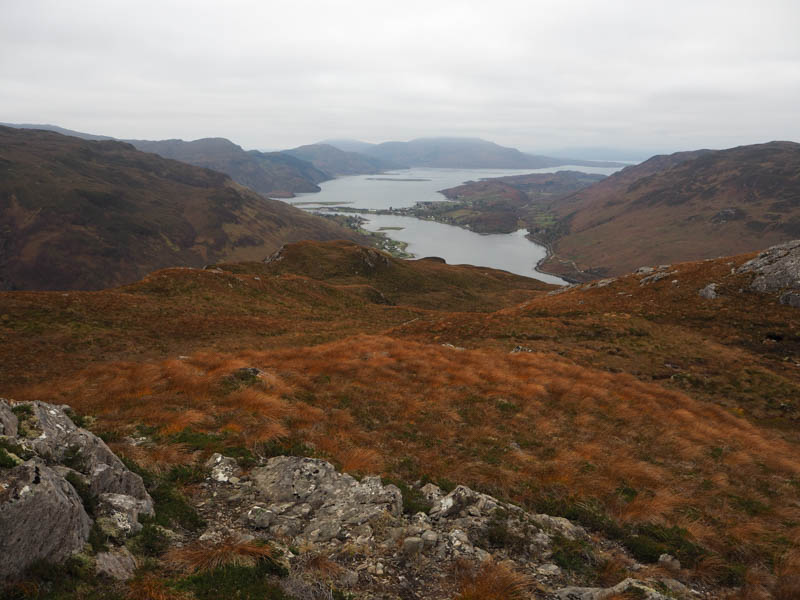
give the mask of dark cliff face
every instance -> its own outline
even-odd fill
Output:
[[[261,260],[286,242],[307,239],[325,240],[357,237],[351,232],[278,201],[265,199],[231,181],[225,174],[137,151],[131,144],[113,141],[86,141],[45,131],[0,128],[0,233],[0,289],[97,289],[134,281],[155,269],[170,266],[199,266],[219,260]]]

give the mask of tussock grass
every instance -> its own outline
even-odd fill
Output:
[[[459,582],[459,591],[454,600],[523,600],[529,597],[528,593],[532,586],[532,582],[529,577],[514,571],[504,564],[487,561],[477,568],[467,566],[460,568],[457,574]]]
[[[170,550],[165,556],[167,563],[174,567],[187,572],[207,571],[226,566],[242,566],[251,567],[262,560],[272,561],[275,557],[273,550],[268,546],[252,542],[230,538],[217,543],[196,542],[190,545]]]
[[[585,368],[552,354],[526,353],[507,355],[481,350],[460,350],[378,336],[359,336],[315,347],[217,356],[207,352],[177,364],[175,360],[143,367],[127,363],[96,366],[57,390],[47,387],[29,390],[31,395],[53,399],[54,393],[81,412],[98,415],[100,428],[129,430],[133,422],[154,427],[160,440],[153,449],[136,449],[137,460],[172,464],[183,459],[198,460],[208,450],[172,449],[168,436],[187,427],[214,435],[221,447],[245,447],[257,454],[260,448],[303,443],[347,471],[365,474],[382,473],[407,481],[424,476],[454,480],[537,508],[542,494],[563,499],[548,507],[568,506],[567,498],[592,499],[614,522],[683,528],[684,535],[728,564],[757,564],[769,556],[797,550],[800,510],[793,502],[800,471],[793,445],[722,408],[629,376]],[[241,366],[256,366],[270,376],[244,388],[229,389],[220,383]],[[712,576],[725,576],[710,555],[696,562],[699,570]],[[196,384],[186,379],[191,375],[201,380]]]

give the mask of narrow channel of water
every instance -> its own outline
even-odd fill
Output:
[[[402,229],[384,231],[389,237],[408,243],[407,251],[419,258],[433,256],[444,258],[450,264],[467,264],[504,270],[517,274],[538,279],[547,283],[563,285],[568,283],[558,277],[536,271],[536,266],[546,255],[545,248],[526,239],[526,230],[522,229],[510,234],[480,234],[458,227],[432,221],[393,215],[370,215],[362,215],[368,221],[364,227],[370,231],[378,231],[385,227],[401,227]]]
[[[619,169],[592,167],[563,166],[536,170],[526,169],[455,169],[417,168],[393,171],[376,175],[363,175],[343,177],[322,183],[320,193],[300,194],[291,203],[310,211],[340,207],[371,209],[383,209],[409,207],[420,201],[441,201],[445,199],[440,190],[485,178],[572,170],[609,175]],[[511,234],[482,235],[455,226],[409,217],[364,214],[368,230],[377,231],[384,227],[395,228],[384,231],[390,238],[408,243],[408,251],[417,257],[438,256],[453,264],[470,264],[504,270],[550,283],[565,285],[565,280],[536,271],[536,266],[546,255],[545,248],[526,239],[524,229]]]

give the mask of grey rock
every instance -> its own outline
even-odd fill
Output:
[[[105,519],[109,531],[116,531],[112,537],[119,538],[137,533],[143,528],[139,521],[139,515],[154,516],[153,502],[149,497],[143,500],[123,494],[105,493],[98,497],[98,519]]]
[[[643,266],[638,268],[635,272],[635,274],[649,275],[655,271],[655,268],[650,266]]]
[[[774,246],[762,252],[755,258],[742,265],[736,272],[743,273],[754,273],[755,277],[749,286],[752,290],[763,293],[780,291],[787,289],[800,289],[800,240],[796,240],[779,245]]]
[[[682,583],[672,578],[663,578],[659,580],[663,585],[667,587],[670,591],[679,596],[686,596],[691,595],[691,590],[686,586]]]
[[[712,300],[718,298],[717,287],[717,283],[710,283],[698,291],[698,295],[706,299]]]
[[[561,574],[561,569],[558,565],[551,563],[546,563],[536,568],[538,573],[546,577],[557,576]]]
[[[421,538],[426,548],[431,548],[435,546],[438,542],[439,536],[434,530],[428,530],[422,533]]]
[[[292,537],[297,536],[313,542],[324,542],[336,537],[348,537],[354,529],[386,513],[398,518],[402,508],[402,497],[399,489],[393,485],[383,486],[378,477],[368,477],[359,482],[349,475],[337,473],[330,463],[317,459],[294,457],[276,457],[269,460],[265,466],[254,469],[251,473],[254,489],[262,503],[276,515],[270,525],[270,532]]]
[[[0,471],[0,555],[0,578],[18,574],[35,561],[41,559],[53,562],[62,561],[71,554],[81,549],[88,538],[91,522],[85,511],[80,498],[72,486],[50,468],[40,459],[34,458],[17,467]]]
[[[136,559],[126,547],[119,547],[107,552],[98,553],[96,557],[96,574],[121,581],[126,581],[132,578],[138,565]]]
[[[635,593],[637,598],[641,598],[644,600],[669,600],[668,597],[653,589],[643,582],[639,580],[629,578],[612,587],[608,588],[568,587],[556,591],[556,597],[560,600],[604,600],[607,598],[618,596],[626,593]]]
[[[478,502],[480,498],[480,494],[463,485],[459,485],[455,489],[435,503],[429,511],[429,515],[434,518],[445,518],[457,514]]]
[[[261,506],[254,506],[246,513],[246,523],[251,527],[257,529],[266,529],[274,522],[276,515],[274,511]]]
[[[403,550],[406,555],[413,556],[418,554],[422,551],[425,546],[425,544],[422,538],[415,536],[404,538],[402,546]]]
[[[32,408],[33,416],[23,422],[27,429],[38,432],[36,438],[24,440],[22,444],[36,453],[50,464],[62,464],[88,476],[90,480],[90,490],[93,496],[98,496],[103,493],[114,493],[128,495],[152,503],[140,476],[130,471],[100,438],[85,429],[77,427],[69,417],[63,407],[36,401],[27,404]]]
[[[560,517],[555,517],[544,514],[532,514],[530,519],[545,531],[558,534],[570,539],[585,539],[589,536],[583,527],[574,524],[566,518]]]
[[[11,437],[16,437],[17,435],[18,420],[12,411],[9,403],[4,399],[0,398],[0,435]]]
[[[669,554],[664,553],[659,556],[658,562],[659,566],[671,571],[678,571],[681,569],[681,565],[680,561],[676,558]]]
[[[226,457],[219,453],[214,453],[205,464],[206,468],[210,469],[210,476],[212,480],[219,482],[225,482],[238,483],[238,476],[241,472],[234,458]],[[236,481],[231,481],[232,478],[236,478]]]
[[[640,286],[647,285],[668,278],[677,273],[677,271],[663,271],[644,277],[640,281]],[[658,268],[663,268],[663,266]]]
[[[444,495],[441,489],[436,485],[432,483],[428,483],[420,488],[420,491],[427,500],[432,503],[439,501]]]

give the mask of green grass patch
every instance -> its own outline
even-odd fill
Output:
[[[597,563],[597,559],[593,553],[589,544],[581,540],[572,540],[561,535],[557,535],[552,538],[552,561],[561,568],[579,574],[590,574],[595,570]]]
[[[420,512],[427,513],[433,504],[424,496],[420,490],[409,485],[400,479],[392,478],[382,478],[383,485],[394,484],[400,491],[402,496],[403,510],[403,514],[412,515]]]
[[[190,592],[199,600],[295,600],[283,592],[275,581],[275,577],[284,577],[287,573],[284,568],[269,560],[261,560],[254,566],[243,566],[227,565],[208,571],[199,573],[183,579],[176,583],[176,587],[180,590]]]

